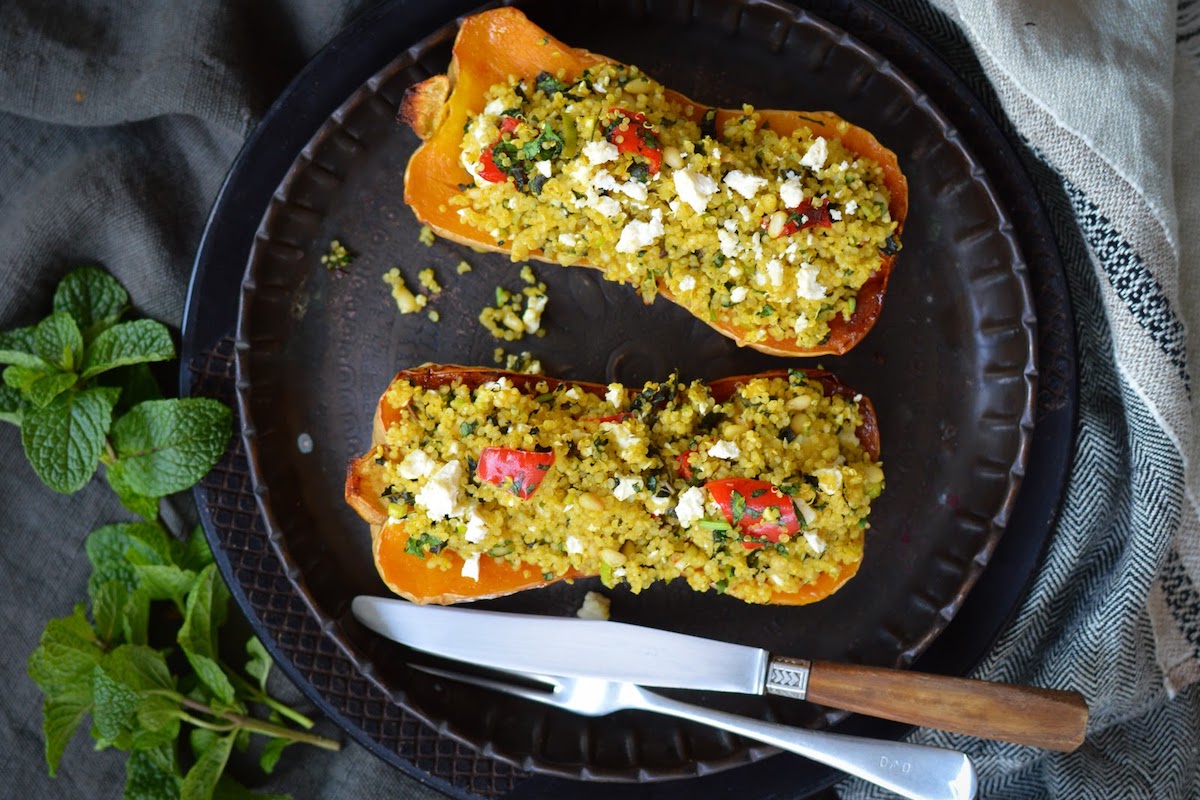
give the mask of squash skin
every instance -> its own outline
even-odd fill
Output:
[[[402,102],[399,116],[423,141],[406,166],[403,197],[418,219],[441,237],[485,251],[508,253],[486,233],[462,222],[448,200],[461,192],[459,186],[472,180],[457,158],[466,117],[481,112],[488,87],[514,76],[533,78],[538,72],[563,70],[566,80],[574,80],[590,65],[618,62],[583,49],[571,48],[528,20],[521,11],[505,6],[464,19],[456,39],[448,71],[409,88]],[[789,357],[844,354],[861,341],[878,319],[896,255],[880,255],[880,267],[858,292],[854,311],[848,320],[839,315],[829,320],[829,336],[822,344],[803,348],[788,340],[745,341],[748,331],[723,321],[697,317],[738,344],[774,355]],[[829,112],[762,110],[758,112],[782,136],[806,125],[816,135],[840,139],[848,149],[881,165],[891,197],[889,213],[897,223],[896,236],[901,236],[908,209],[907,183],[894,153],[881,145],[870,133]],[[690,119],[698,122],[709,108],[668,89],[667,99],[695,109]],[[716,122],[718,129],[730,118],[742,114],[742,110],[717,109]],[[668,300],[679,302],[660,281],[659,293]],[[583,259],[572,266],[596,267]],[[530,258],[555,263],[534,252]]]
[[[385,403],[386,389],[376,407],[371,448],[362,456],[350,461],[345,484],[345,499],[371,527],[373,557],[381,578],[391,591],[417,604],[448,604],[493,598],[574,578],[591,577],[575,571],[547,581],[535,567],[515,568],[503,559],[481,557],[479,581],[461,577],[462,558],[452,551],[442,551],[451,561],[450,570],[429,569],[422,558],[404,552],[408,537],[401,521],[389,521],[381,496],[385,488],[372,469],[374,448],[384,441],[384,433],[398,412]],[[473,388],[504,377],[524,393],[535,393],[540,382],[553,389],[566,383],[603,398],[608,387],[599,384],[570,381],[488,368],[428,364],[400,371],[392,381],[407,381],[429,390],[459,381]],[[817,581],[794,593],[773,593],[771,605],[803,605],[824,599],[839,589],[856,574],[861,562],[845,565],[838,575],[823,574]],[[861,397],[859,407],[863,422],[857,431],[861,445],[873,461],[878,461],[880,449],[879,422],[869,398]],[[710,393],[719,402],[729,398],[739,384],[753,378],[787,377],[789,371],[781,369],[750,375],[728,377],[709,382]],[[857,394],[827,371],[816,369],[797,370],[821,385],[825,396],[840,395],[851,399]],[[742,594],[737,583],[726,588],[726,593],[736,597]]]

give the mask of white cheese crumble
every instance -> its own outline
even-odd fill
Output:
[[[487,536],[490,530],[486,522],[478,513],[476,508],[472,507],[469,513],[466,529],[464,537],[468,543],[477,544],[483,541]]]
[[[551,177],[551,169],[552,165],[550,160],[543,160],[535,162],[535,170],[543,176],[547,178]]]
[[[736,286],[731,290],[730,297],[731,302],[736,304],[744,301],[748,294],[749,290],[746,286]]]
[[[830,208],[829,211],[830,216],[833,221],[840,221],[842,218],[842,213],[837,209]]]
[[[558,235],[558,242],[564,246],[574,248],[577,243],[577,238],[574,234],[568,233],[563,233]]]
[[[707,454],[712,457],[729,460],[737,458],[741,453],[739,446],[733,442],[725,440],[719,440],[708,449]]]
[[[768,183],[767,179],[737,170],[733,170],[725,176],[723,182],[728,186],[746,199],[751,199]]]
[[[480,560],[481,554],[476,553],[465,559],[461,572],[461,576],[477,581],[479,578]]]
[[[687,275],[680,279],[679,284],[680,291],[687,292],[693,290],[696,284],[695,278],[691,275]]]
[[[750,210],[747,205],[743,205],[738,208],[738,212],[742,217],[745,222],[749,222],[751,214]]]
[[[780,184],[779,192],[780,198],[783,203],[785,208],[792,209],[799,207],[803,200],[803,189],[798,176],[792,176]]]
[[[601,140],[590,142],[584,145],[582,149],[583,154],[591,164],[596,165],[605,163],[616,160],[619,155],[619,151],[616,145],[610,142]]]
[[[793,496],[793,501],[796,507],[799,511],[804,522],[805,526],[813,524],[817,517],[816,511],[804,501]]]
[[[590,202],[590,206],[604,217],[613,217],[620,213],[621,209],[618,201],[611,197],[605,196],[598,196],[596,199]]]
[[[680,525],[685,529],[689,528],[705,516],[705,493],[700,487],[690,487],[680,495],[679,500],[675,508],[675,512]]]
[[[542,315],[547,303],[548,299],[547,295],[532,295],[527,298],[526,307],[522,315],[521,319],[527,333],[535,333],[540,328]]]
[[[583,547],[579,538],[573,535],[567,535],[565,542],[565,549],[568,554],[579,554],[583,552]]]
[[[459,460],[449,462],[431,475],[428,481],[416,494],[414,503],[425,508],[430,519],[435,520],[450,517],[460,517],[465,511],[459,497],[460,486],[463,475],[463,466]]]
[[[804,537],[809,546],[819,555],[825,551],[826,547],[825,541],[817,534],[810,532],[805,532]]]
[[[776,259],[772,259],[766,264],[767,276],[772,287],[778,287],[782,285],[783,275],[783,267],[780,261]]]
[[[819,300],[826,297],[825,287],[817,279],[820,268],[807,262],[802,262],[797,272],[797,295],[802,298],[812,300]]]
[[[486,104],[483,110],[485,115],[494,116],[499,116],[504,110],[504,103],[497,97]]]
[[[836,468],[822,468],[814,470],[813,474],[817,477],[819,486],[822,492],[829,495],[833,495],[838,493],[842,486],[843,478],[841,470]]]
[[[422,450],[413,450],[405,456],[398,466],[398,473],[403,479],[413,480],[430,475],[435,467],[435,462]]]
[[[795,332],[800,333],[806,329],[812,324],[806,315],[802,314],[798,314],[793,326]]]
[[[617,485],[613,490],[613,494],[616,499],[622,501],[626,501],[634,497],[641,486],[641,482],[639,478],[635,476],[618,476],[617,481]]]
[[[828,152],[826,140],[822,136],[817,138],[802,158],[800,164],[813,170],[820,170],[824,165],[828,156]]]
[[[625,403],[625,389],[621,383],[613,383],[608,385],[605,398],[616,410],[620,411]]]
[[[664,235],[664,228],[662,222],[662,213],[659,208],[652,211],[650,222],[634,220],[626,224],[615,247],[616,251],[620,253],[634,253],[653,244]]]
[[[717,234],[721,253],[727,258],[736,258],[744,249],[736,233],[731,232],[722,228],[717,230]]]
[[[716,192],[718,187],[715,181],[707,176],[688,169],[674,170],[673,177],[674,185],[680,200],[691,206],[696,213],[703,213],[712,195]]]
[[[853,215],[857,212],[858,204],[856,200],[851,200],[845,204],[844,209],[844,213],[847,215]]]

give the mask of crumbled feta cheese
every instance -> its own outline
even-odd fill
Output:
[[[695,278],[691,275],[685,275],[679,282],[679,287],[680,291],[688,292],[694,289],[696,284]]]
[[[653,515],[663,515],[670,507],[671,497],[664,497],[652,496],[646,499],[646,505]]]
[[[681,494],[675,508],[676,516],[681,526],[685,529],[689,528],[705,516],[705,492],[699,487],[690,487]]]
[[[491,116],[498,116],[503,112],[505,107],[501,99],[495,98],[487,103],[484,108],[484,114]]]
[[[729,460],[737,458],[741,453],[739,446],[736,443],[725,440],[719,440],[708,449],[707,454],[711,457]]]
[[[830,216],[833,221],[840,221],[842,218],[842,214],[840,210],[831,208],[830,207],[829,212]]]
[[[615,422],[605,422],[600,425],[603,430],[612,434],[620,455],[626,461],[630,460],[631,452],[643,440],[625,425]]]
[[[563,233],[558,235],[558,242],[563,246],[572,248],[576,246],[577,242],[577,238],[574,234],[568,233]]]
[[[752,199],[757,193],[762,188],[768,183],[767,179],[737,170],[733,170],[725,176],[723,182],[728,186],[746,199]]]
[[[481,553],[476,553],[465,559],[463,565],[461,572],[462,576],[473,580],[478,581],[479,577],[480,561]]]
[[[680,200],[691,206],[696,213],[704,213],[709,200],[718,188],[716,182],[707,176],[688,169],[674,170],[673,177],[675,188]]]
[[[735,219],[729,218],[722,223],[722,227],[727,231],[736,233],[738,227]]]
[[[757,287],[766,287],[769,277],[760,270],[756,270],[754,277],[754,282]]]
[[[779,190],[780,199],[786,209],[793,209],[799,207],[803,201],[803,189],[798,176],[793,176],[781,183]]]
[[[742,217],[744,221],[749,222],[751,214],[750,210],[747,205],[743,205],[738,208],[738,212]]]
[[[551,177],[551,169],[552,165],[550,160],[543,160],[535,162],[535,168],[539,174],[547,178]]]
[[[783,267],[780,261],[776,259],[772,259],[766,264],[767,275],[772,286],[777,287],[782,286],[783,274]]]
[[[540,328],[542,315],[548,301],[548,297],[543,294],[535,294],[528,297],[526,303],[526,307],[521,318],[526,333],[533,334]]]
[[[800,164],[813,170],[820,170],[824,165],[828,156],[828,152],[826,140],[822,137],[818,137],[802,158]]]
[[[625,403],[625,388],[619,383],[613,383],[608,385],[605,398],[616,410],[620,411]]]
[[[848,169],[849,165],[847,161],[843,160],[838,166],[838,170],[843,172]]]
[[[737,266],[733,266],[729,268],[728,272],[729,278],[736,279],[741,277],[743,273],[741,269]]]
[[[847,215],[853,215],[857,212],[858,204],[856,200],[851,200],[845,204],[844,209],[844,213]]]
[[[435,467],[435,462],[424,452],[420,450],[413,450],[407,454],[398,466],[398,473],[403,479],[413,480],[428,476],[432,473]]]
[[[647,222],[634,220],[626,224],[615,247],[616,251],[620,253],[634,253],[653,244],[664,235],[664,227],[662,223],[662,213],[660,209],[655,209],[651,215],[651,220]]]
[[[735,286],[730,293],[730,299],[732,303],[739,303],[745,300],[746,296],[748,295],[749,289],[744,286]]]
[[[583,146],[582,151],[583,154],[591,164],[596,165],[605,163],[616,160],[619,155],[619,151],[616,145],[610,142],[601,140],[597,141],[589,142]]]
[[[712,148],[712,158],[718,160],[721,158],[721,150],[717,147]]]
[[[416,504],[425,508],[428,516],[433,520],[451,517],[460,517],[463,513],[464,509],[459,496],[461,482],[463,475],[463,467],[460,461],[454,460],[446,464],[430,476],[427,482],[417,493],[415,497]]]
[[[571,386],[564,394],[565,397],[571,400],[577,401],[582,398],[582,394],[577,386]]]
[[[727,258],[736,258],[744,249],[738,238],[737,234],[723,229],[718,229],[717,234],[721,253]]]
[[[843,477],[840,469],[830,467],[814,470],[813,474],[817,477],[819,486],[822,492],[829,495],[833,495],[838,493],[842,487]]]
[[[583,603],[576,616],[581,619],[607,621],[610,617],[610,599],[599,593],[590,591],[585,594]]]
[[[613,490],[613,494],[615,498],[621,501],[626,501],[635,496],[637,492],[641,487],[641,483],[640,479],[634,476],[618,476],[617,481],[617,485]]]
[[[469,512],[466,529],[464,536],[466,541],[473,544],[477,544],[483,541],[487,536],[490,530],[485,520],[479,515],[476,507],[472,506]]]
[[[803,261],[797,271],[797,295],[802,298],[812,300],[818,300],[826,297],[825,287],[818,281],[819,267]]]
[[[668,204],[669,208],[673,214],[677,214],[681,204],[679,200],[671,200]]]
[[[581,542],[575,535],[567,535],[565,542],[565,549],[568,554],[579,554],[583,552],[583,547]]]
[[[793,326],[795,332],[800,333],[806,329],[812,324],[806,315],[802,314],[798,314]]]
[[[806,527],[807,526],[813,524],[817,517],[816,511],[804,501],[796,497],[792,498],[794,504],[799,511]]]
[[[804,537],[809,546],[819,555],[825,551],[826,547],[826,543],[820,536],[815,533],[809,532],[805,532]]]
[[[621,209],[618,201],[611,197],[605,196],[596,197],[590,204],[592,208],[605,217],[613,217],[620,213]]]
[[[640,182],[632,179],[617,185],[617,190],[629,197],[636,202],[645,202],[648,197],[648,189]]]

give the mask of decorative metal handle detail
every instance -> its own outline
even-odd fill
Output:
[[[811,662],[807,660],[785,657],[772,657],[769,663],[765,687],[766,693],[784,696],[801,700],[806,698],[811,667]]]

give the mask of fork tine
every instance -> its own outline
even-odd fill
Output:
[[[560,698],[555,694],[555,686],[551,684],[547,685],[545,690],[534,689],[480,676],[419,664],[409,663],[411,668],[440,677],[481,687],[490,689],[523,698],[557,706],[562,705]]]

